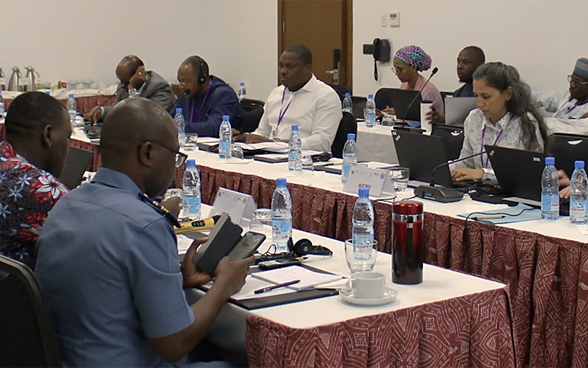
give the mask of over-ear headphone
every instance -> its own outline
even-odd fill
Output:
[[[288,249],[298,257],[310,254],[313,255],[331,256],[333,254],[331,250],[325,247],[318,245],[313,245],[311,241],[304,238],[299,240],[294,244],[291,237],[288,242]]]
[[[202,58],[198,56],[199,66],[199,73],[197,79],[197,83],[200,85],[204,84],[206,80],[206,76],[204,74],[204,63]]]

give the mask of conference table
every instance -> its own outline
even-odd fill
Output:
[[[423,200],[425,212],[424,231],[426,247],[425,259],[428,264],[459,271],[504,283],[506,287],[515,349],[515,359],[518,367],[588,367],[588,251],[585,244],[588,240],[587,226],[572,226],[566,217],[553,222],[533,221],[496,225],[464,220],[456,215],[478,211],[485,211],[500,208],[495,205],[472,201],[467,195],[461,202],[446,204]],[[217,155],[195,150],[188,155],[196,159],[201,176],[203,203],[211,204],[219,188],[223,187],[252,195],[259,208],[270,208],[276,177],[286,177],[293,200],[293,225],[297,229],[339,240],[350,239],[351,215],[357,195],[342,192],[342,186],[337,175],[314,171],[312,175],[291,176],[287,171],[286,164],[270,164],[259,162],[223,163],[218,160]],[[390,254],[391,214],[391,203],[373,198],[376,215],[375,228],[380,250]],[[84,135],[76,133],[74,140],[79,140],[79,144],[92,144]],[[404,193],[399,198],[411,197],[412,193]]]
[[[115,100],[113,95],[116,91],[116,84],[105,88],[95,89],[60,89],[50,90],[50,95],[60,101],[65,107],[70,93],[74,94],[74,98],[76,102],[78,112],[82,114],[90,111],[93,107],[101,105],[108,106],[113,104]],[[24,92],[6,91],[1,91],[5,102],[5,108],[7,111],[13,100]],[[47,90],[41,90],[38,92],[46,92]]]
[[[391,283],[391,255],[379,252],[374,270],[386,275],[387,285],[398,292],[397,298],[389,304],[372,306],[350,304],[337,295],[275,306],[250,311],[230,303],[223,308],[208,336],[211,341],[233,356],[247,356],[250,367],[509,367],[515,367],[514,351],[506,291],[503,284],[430,265],[424,265],[424,283],[417,285],[396,285]],[[310,256],[304,263],[314,268],[349,277],[349,273],[345,260],[343,242],[294,229],[293,240],[304,238],[333,250],[333,256]],[[264,253],[272,239],[267,239],[259,250]],[[204,294],[192,291],[191,300],[196,300]],[[203,205],[203,216],[207,214],[211,207]],[[247,221],[241,224],[247,230]]]

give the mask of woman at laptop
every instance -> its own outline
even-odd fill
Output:
[[[444,112],[444,106],[442,97],[438,89],[434,84],[430,82],[426,84],[427,79],[419,73],[430,69],[432,62],[431,58],[424,50],[417,46],[412,45],[401,48],[397,51],[393,58],[394,67],[392,68],[397,77],[402,83],[399,89],[408,90],[421,90],[421,96],[423,101],[431,101],[436,111]],[[395,114],[394,108],[388,106],[382,111],[389,114]]]
[[[480,66],[474,74],[473,89],[477,99],[477,109],[473,110],[465,120],[464,131],[465,136],[460,158],[480,153],[479,156],[451,165],[453,180],[457,182],[471,180],[496,180],[493,170],[485,151],[484,145],[492,145],[530,151],[543,152],[547,136],[547,128],[541,115],[531,98],[531,91],[529,85],[522,81],[516,68],[499,62],[491,62]]]

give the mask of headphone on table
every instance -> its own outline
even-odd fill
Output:
[[[291,252],[298,257],[306,255],[311,255],[330,256],[333,254],[331,250],[323,246],[319,245],[313,245],[311,241],[304,238],[299,240],[294,244],[291,237],[288,241],[288,247]]]
[[[204,64],[203,59],[199,56],[197,56],[199,63],[199,73],[197,79],[197,83],[200,85],[204,84],[206,80],[206,76],[203,74]]]

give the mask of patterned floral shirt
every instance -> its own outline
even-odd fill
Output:
[[[36,260],[35,245],[47,215],[57,200],[67,193],[68,189],[51,174],[32,165],[23,157],[17,154],[12,145],[5,141],[0,144],[0,254],[20,261],[34,269]]]

